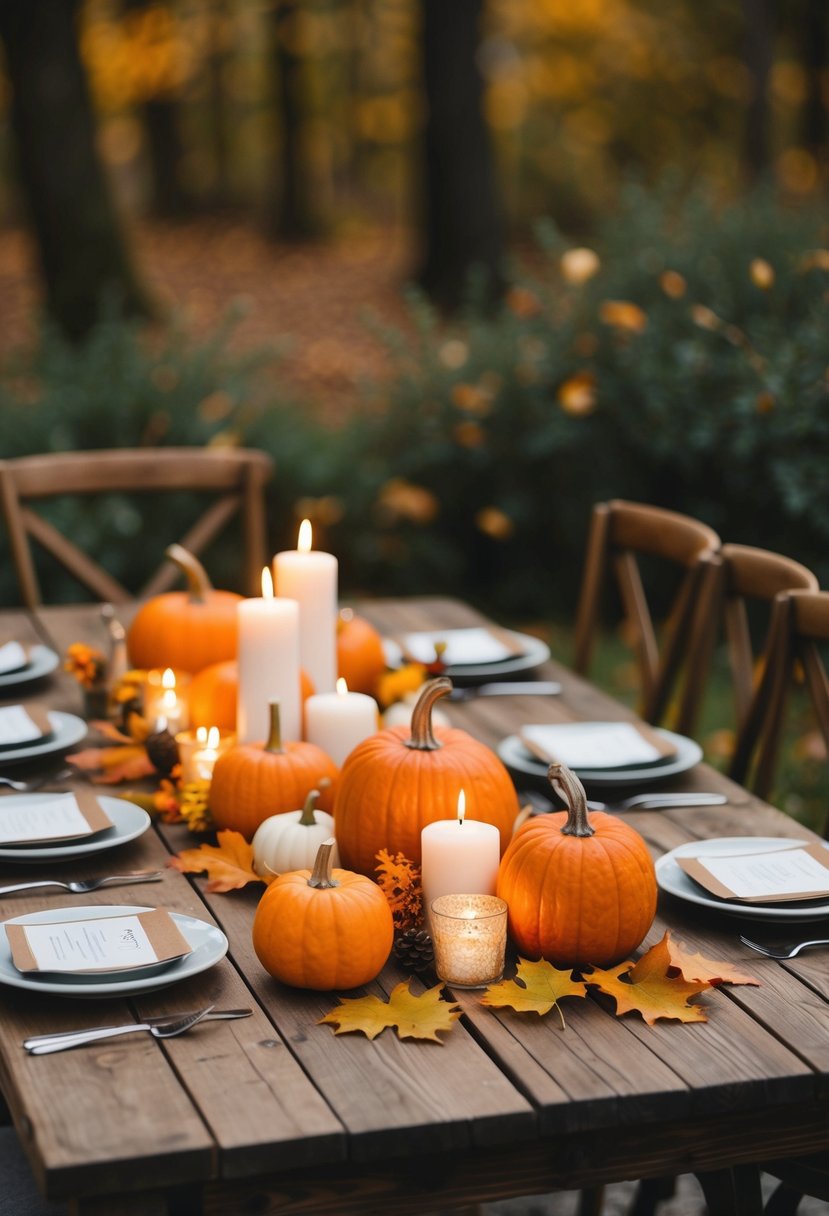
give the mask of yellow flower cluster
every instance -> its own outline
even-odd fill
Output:
[[[63,668],[85,688],[91,688],[102,681],[106,674],[106,658],[101,651],[84,643],[77,642],[70,645],[67,649]]]

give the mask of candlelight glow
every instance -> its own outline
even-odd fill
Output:
[[[196,741],[199,746],[202,746],[207,743],[208,737],[207,727],[201,726],[196,729]]]
[[[459,792],[457,806],[457,816],[459,824],[463,824],[464,820],[466,805],[465,791],[462,788]]]
[[[345,696],[348,692],[348,687],[347,682],[344,677],[339,677],[336,682],[336,690],[339,696]]]
[[[162,675],[162,687],[166,690],[170,690],[175,689],[176,684],[175,675],[172,669],[166,668]]]
[[[299,530],[297,547],[299,552],[307,553],[312,549],[312,526],[309,519],[304,519],[301,524]]]
[[[218,727],[212,726],[207,733],[206,738],[206,746],[211,749],[214,749],[218,748],[220,739],[220,732]]]
[[[262,577],[261,581],[263,598],[269,600],[274,598],[273,578],[269,567],[265,566],[262,571]]]

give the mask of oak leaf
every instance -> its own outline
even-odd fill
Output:
[[[708,959],[698,952],[691,952],[684,943],[672,941],[669,930],[666,935],[671,966],[687,981],[705,981],[714,986],[726,983],[759,986],[760,981],[724,962]]]
[[[534,962],[519,957],[515,979],[502,981],[490,985],[481,999],[482,1004],[492,1007],[510,1007],[519,1012],[535,1012],[541,1016],[555,1007],[564,1029],[564,1018],[558,1003],[561,998],[566,996],[587,997],[586,985],[582,982],[572,980],[572,969],[560,970],[544,959]]]
[[[372,1040],[387,1027],[395,1027],[399,1038],[414,1038],[443,1043],[437,1033],[450,1031],[454,1022],[461,1014],[459,1007],[440,998],[442,984],[438,984],[419,995],[412,994],[407,980],[395,986],[387,1003],[373,995],[356,998],[343,998],[338,1006],[320,1019],[318,1023],[329,1023],[335,1025],[335,1035],[360,1031]]]
[[[206,892],[225,892],[241,888],[252,882],[265,882],[269,881],[253,871],[253,848],[238,831],[224,830],[217,833],[218,846],[203,844],[197,847],[184,850],[169,860],[167,865],[184,873],[206,872],[210,880],[206,887]]]
[[[654,1025],[658,1019],[670,1019],[685,1022],[697,1022],[708,1021],[702,1006],[688,1004],[690,999],[712,986],[704,980],[690,982],[670,973],[672,967],[667,932],[664,938],[644,954],[635,964],[630,960],[605,970],[595,968],[584,974],[585,982],[615,999],[617,1016],[632,1011],[638,1012],[649,1025]]]

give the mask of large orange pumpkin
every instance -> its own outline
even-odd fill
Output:
[[[518,808],[517,796],[506,768],[492,750],[459,728],[432,728],[431,713],[434,703],[453,689],[450,679],[441,677],[426,684],[412,715],[411,727],[401,726],[386,729],[363,741],[351,753],[343,766],[335,802],[336,835],[343,865],[370,876],[376,872],[376,853],[381,849],[403,853],[413,864],[421,863],[421,830],[427,823],[454,815],[460,788],[467,793],[467,818],[489,822],[500,829],[502,853],[509,840]]]
[[[345,679],[349,690],[372,695],[376,693],[378,679],[387,666],[381,635],[367,620],[354,614],[350,608],[340,610],[337,623],[337,660],[339,676]]]
[[[332,838],[320,846],[313,871],[306,869],[282,874],[269,885],[255,912],[252,935],[254,950],[268,973],[289,986],[323,991],[350,989],[372,982],[386,963],[393,943],[393,920],[386,897],[375,883],[363,876],[343,869],[331,869]]]
[[[167,556],[181,567],[187,577],[189,590],[165,593],[147,600],[138,610],[127,633],[128,652],[133,667],[144,669],[168,667],[194,673],[211,664],[237,657],[237,607],[243,597],[233,592],[213,589],[202,565],[193,555],[177,544],[166,549]]]
[[[278,702],[271,703],[271,732],[267,743],[238,744],[220,755],[214,767],[209,796],[210,811],[217,828],[236,830],[250,840],[261,823],[271,815],[293,810],[303,805],[310,789],[320,790],[319,807],[331,812],[339,770],[330,756],[314,744],[300,741],[281,742]]]
[[[223,730],[235,731],[236,727],[238,684],[238,662],[234,659],[210,665],[199,672],[193,677],[188,690],[188,704],[191,728],[216,726]],[[300,674],[301,696],[303,703],[314,691],[313,683],[302,668]]]
[[[509,934],[521,954],[533,960],[542,957],[563,967],[609,966],[625,959],[639,945],[649,930],[656,910],[657,892],[654,865],[643,837],[618,817],[597,811],[588,817],[584,789],[576,776],[563,765],[554,764],[549,769],[550,781],[564,797],[568,810],[533,817],[519,828],[501,860],[496,893],[508,903]]]

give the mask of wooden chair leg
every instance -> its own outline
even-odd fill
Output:
[[[796,1216],[800,1202],[803,1197],[801,1193],[791,1188],[784,1183],[780,1183],[772,1193],[768,1200],[764,1209],[764,1216]]]
[[[577,1216],[601,1216],[603,1207],[604,1193],[604,1186],[585,1188],[580,1191],[577,1212]]]
[[[636,1192],[632,1203],[627,1212],[627,1216],[655,1216],[660,1203],[674,1196],[676,1180],[672,1177],[658,1177],[656,1178],[643,1179],[638,1182]]]
[[[696,1176],[702,1188],[709,1216],[762,1216],[763,1210],[759,1169],[755,1166],[749,1165],[709,1172],[697,1173]]]

